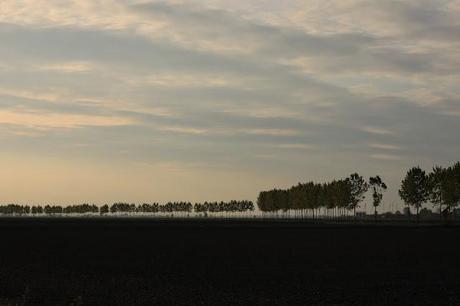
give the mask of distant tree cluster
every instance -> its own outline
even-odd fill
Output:
[[[11,214],[18,215],[23,215],[28,214],[31,212],[31,208],[28,206],[13,204],[8,204],[10,205],[0,206],[0,214],[13,215]]]
[[[360,174],[354,173],[347,178],[324,183],[314,183],[316,182],[301,183],[286,190],[280,189],[275,189],[268,191],[264,191],[260,193],[257,201],[258,208],[263,212],[281,212],[294,211],[304,216],[306,211],[309,211],[311,216],[315,217],[320,209],[331,211],[335,215],[339,214],[343,215],[352,210],[356,213],[356,209],[364,198],[367,191],[371,186],[373,193],[375,213],[383,198],[383,191],[387,189],[386,185],[379,176],[371,177],[367,183]]]
[[[399,195],[406,204],[415,208],[418,220],[421,206],[429,201],[438,207],[441,218],[453,214],[454,210],[460,203],[460,161],[453,165],[446,168],[438,166],[434,167],[429,174],[419,167],[414,167],[409,169],[401,184],[399,191]]]
[[[68,214],[78,214],[95,213],[99,213],[99,209],[98,206],[94,205],[87,204],[83,204],[81,205],[75,205],[67,206],[63,208],[62,212]]]
[[[115,204],[111,205],[109,209],[110,213],[135,213],[136,211],[136,206],[135,204],[123,203],[113,203]]]
[[[156,203],[148,204],[150,203],[143,203],[137,207],[137,212],[142,213],[156,213],[160,211],[159,206],[160,208],[160,204]]]
[[[169,202],[167,203],[159,206],[159,211],[162,212],[166,213],[183,212],[189,213],[193,211],[193,206],[191,203],[187,202]]]
[[[62,214],[64,210],[64,207],[57,205],[49,206],[51,205],[46,205],[44,208],[44,213],[47,214],[51,215],[54,214]]]
[[[255,208],[253,202],[249,201],[232,201],[228,202],[212,202],[196,203],[194,206],[194,211],[198,213],[224,213],[245,212],[254,211]]]
[[[138,205],[131,203],[118,202],[111,205],[104,205],[100,207],[93,204],[85,204],[65,206],[57,206],[59,205],[33,206],[12,204],[0,206],[0,214],[5,215],[15,215],[19,216],[26,215],[51,215],[64,214],[69,215],[98,214],[102,215],[113,214],[146,214],[165,213],[172,214],[181,213],[188,214],[193,212],[198,213],[229,213],[254,211],[254,204],[250,201],[231,201],[229,202],[211,202],[197,203],[193,204],[189,202],[169,202],[164,204],[154,203],[145,203]]]

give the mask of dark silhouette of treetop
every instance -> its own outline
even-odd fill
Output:
[[[387,191],[387,187],[386,185],[378,175],[377,176],[369,178],[369,185],[372,190],[373,203],[374,209],[374,213],[376,219],[377,217],[377,209],[380,204],[381,204],[383,197],[383,191]]]
[[[351,174],[348,180],[350,185],[350,196],[351,200],[349,205],[348,208],[352,210],[353,210],[355,216],[356,214],[356,208],[359,207],[360,202],[362,202],[369,187],[366,181],[357,173],[353,173],[355,174]]]
[[[419,210],[424,203],[429,199],[429,180],[424,170],[419,167],[412,167],[407,173],[403,181],[402,181],[399,193],[400,196],[407,205],[416,207],[417,221],[418,219]]]

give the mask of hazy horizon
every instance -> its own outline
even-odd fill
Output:
[[[300,182],[312,181],[324,182],[358,172],[367,178],[379,174],[390,188],[384,196],[383,206],[401,202],[396,193],[407,168],[418,165],[427,170],[436,165],[447,166],[459,160],[460,144],[460,0],[409,0],[405,1],[357,0],[292,0],[280,1],[168,0],[162,1],[86,0],[62,2],[51,0],[3,0],[0,4],[0,165],[0,202],[55,204],[172,201],[203,201],[241,199],[255,200],[260,191],[277,187],[285,188]]]

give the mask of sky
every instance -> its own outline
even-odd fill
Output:
[[[68,204],[85,202],[108,203],[115,201],[144,202],[256,199],[259,191],[278,187],[283,188],[310,180],[322,182],[357,172],[367,177],[378,174],[390,185],[384,200],[387,209],[400,204],[396,191],[408,167],[419,165],[428,170],[435,164],[448,165],[460,159],[460,0],[250,0],[129,1],[125,0],[1,0],[0,9],[0,203]]]

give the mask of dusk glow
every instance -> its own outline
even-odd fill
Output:
[[[225,1],[221,0],[166,1],[90,0],[66,1],[40,0],[2,0],[0,4],[0,77],[1,203],[62,203],[130,201],[192,201],[246,199],[255,200],[259,191],[277,187],[285,188],[300,182],[312,180],[322,182],[358,171],[366,177],[378,174],[389,184],[384,205],[401,204],[397,191],[406,170],[416,164],[429,170],[434,164],[449,165],[459,159],[460,143],[460,0],[437,0],[380,1],[348,0]]]

